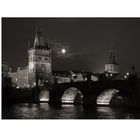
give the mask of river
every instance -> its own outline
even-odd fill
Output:
[[[2,118],[5,119],[139,119],[140,117],[140,109],[136,109],[120,108],[101,107],[94,108],[90,107],[91,108],[87,107],[85,109],[82,105],[78,106],[75,106],[71,104],[66,104],[59,106],[51,106],[47,103],[33,104],[23,103],[19,103],[21,104],[17,104],[7,107],[3,107],[2,110]]]

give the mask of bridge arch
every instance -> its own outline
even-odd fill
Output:
[[[82,104],[83,98],[83,94],[82,93],[78,88],[74,87],[71,87],[67,89],[63,92],[61,99],[61,102],[64,103],[78,104]]]
[[[121,99],[122,101],[123,97],[119,95],[119,92],[121,92],[117,89],[107,89],[105,90],[97,97],[96,102],[97,105],[105,105],[109,106],[111,103],[112,99],[116,96],[116,99],[118,94],[118,99]]]
[[[39,95],[39,101],[42,102],[48,102],[49,100],[49,91],[45,89],[41,91]]]

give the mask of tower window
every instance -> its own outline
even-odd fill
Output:
[[[38,57],[39,60],[41,60],[41,57]]]
[[[44,60],[48,60],[47,56]]]

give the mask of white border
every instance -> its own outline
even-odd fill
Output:
[[[139,0],[90,0],[38,0],[11,0],[3,0],[1,4],[0,3],[1,16],[6,17],[16,17],[62,17],[138,17],[140,16],[139,5]]]
[[[103,139],[112,140],[118,140],[123,139],[127,140],[132,139],[134,140],[139,139],[139,131],[140,121],[132,120],[39,120],[8,120],[0,120],[0,134],[1,140],[12,140],[10,139],[19,140],[39,140],[45,139],[56,140],[60,139],[61,140],[69,140],[75,139],[77,140],[94,139],[105,140]],[[140,17],[140,4],[138,0],[132,0],[134,1],[126,0],[95,0],[52,0],[48,1],[44,0],[13,0],[4,0],[0,2],[0,13],[1,17]]]

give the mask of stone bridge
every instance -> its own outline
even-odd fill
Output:
[[[84,82],[66,83],[56,84],[51,87],[53,88],[48,89],[49,92],[45,94],[48,95],[48,100],[50,104],[59,104],[63,103],[63,99],[65,101],[68,99],[74,101],[71,103],[78,103],[82,99],[82,103],[85,105],[94,105],[102,103],[102,102],[107,105],[110,104],[111,100],[117,96],[121,99],[126,99],[128,100],[134,97],[140,96],[139,95],[138,91],[140,91],[139,89],[140,81],[138,80],[112,80],[94,81],[88,80]],[[72,88],[75,90],[72,92],[65,92]],[[43,95],[45,93],[41,92],[47,88],[44,87],[40,93],[41,96],[41,94]],[[67,103],[69,102],[64,102]],[[76,91],[77,89],[77,93]],[[79,101],[78,100],[79,97]]]

